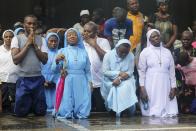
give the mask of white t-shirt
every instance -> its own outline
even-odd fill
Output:
[[[74,28],[80,32],[82,34],[84,30],[84,29],[81,25],[80,23],[76,23],[73,27]]]
[[[13,62],[11,54],[11,50],[7,50],[4,46],[5,45],[1,45],[0,48],[0,80],[3,82],[12,83],[16,83],[16,81],[18,78],[18,68]]]
[[[84,41],[83,41],[85,48],[88,54],[91,65],[91,69],[92,81],[93,85],[96,89],[96,87],[101,87],[102,83],[102,79],[103,75],[102,70],[102,61],[100,59],[98,54],[94,48]],[[110,45],[108,40],[104,38],[101,38],[97,37],[97,40],[96,40],[99,47],[106,52],[110,51],[111,49]]]

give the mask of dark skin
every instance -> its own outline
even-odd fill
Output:
[[[117,10],[120,10],[122,8],[118,7],[114,7],[112,11],[112,15],[115,19],[116,15]]]
[[[48,40],[48,48],[51,49],[56,49],[58,45],[58,38],[55,36],[51,36]],[[52,82],[50,81],[45,81],[44,85],[45,87],[49,87],[49,84]]]
[[[123,25],[126,20],[127,14],[126,10],[122,8],[118,8],[115,13],[115,17],[117,22],[119,26]],[[114,46],[112,37],[107,37],[108,41],[109,40],[111,48],[115,47]]]
[[[138,0],[127,0],[127,7],[130,13],[134,15],[137,15],[139,11],[139,4]]]
[[[159,4],[158,12],[155,13],[161,21],[163,21],[167,20],[170,16],[168,13],[168,5],[165,3],[163,2]],[[177,26],[174,24],[172,24],[172,34],[170,38],[165,44],[164,46],[167,48],[171,48],[172,47],[174,42],[175,42],[177,35]],[[149,25],[153,25],[153,23],[149,23]]]
[[[10,50],[11,42],[12,39],[14,35],[13,33],[8,31],[8,32],[5,33],[3,39],[5,43],[4,46],[7,50]],[[2,106],[2,97],[1,86],[0,88],[0,113],[3,111]],[[0,80],[0,87],[2,83],[1,82]]]
[[[11,42],[12,39],[14,35],[12,32],[6,32],[3,39],[5,44],[4,43],[4,47],[8,50],[10,50]]]
[[[160,43],[161,41],[160,36],[158,32],[153,32],[150,37],[150,42],[154,45],[152,46],[159,47],[160,47]]]
[[[123,45],[121,45],[116,49],[118,56],[122,59],[124,59],[128,54],[130,50],[130,47],[128,48],[122,44]],[[113,80],[112,86],[113,84],[116,88],[119,84],[120,86],[121,81],[125,80],[129,78],[129,75],[125,72],[120,72],[117,78]]]
[[[77,46],[78,38],[78,36],[76,32],[74,31],[69,31],[67,34],[67,44],[68,42],[70,46]],[[63,54],[59,54],[56,58],[56,62],[58,65],[59,61],[64,60],[65,60],[65,56]],[[68,75],[66,71],[67,70],[62,69],[61,72],[61,76],[67,77],[66,76]],[[92,82],[89,83],[91,88],[92,88]]]
[[[96,24],[100,24],[104,21],[104,17],[103,17],[98,13],[100,12],[93,11],[92,16],[92,21],[96,23]]]
[[[81,16],[81,20],[80,24],[83,26],[88,22],[90,21],[90,16],[86,14]]]
[[[188,31],[184,31],[182,34],[181,41],[184,49],[188,51],[192,50],[192,44],[191,46],[193,39],[193,34],[192,33]]]
[[[73,46],[77,46],[78,37],[76,32],[72,31],[69,31],[67,34],[67,43],[69,43],[69,45]],[[65,56],[63,54],[59,54],[56,58],[56,63],[58,63],[60,61],[65,59]]]
[[[43,52],[40,50],[35,42],[35,32],[37,25],[37,19],[34,17],[25,17],[24,22],[24,28],[26,33],[25,34],[27,37],[27,41],[24,47],[20,49],[18,48],[14,48],[11,50],[12,58],[15,65],[16,63],[16,65],[22,62],[25,57],[27,53],[29,48],[32,47],[34,50],[36,54],[36,55],[40,61],[44,64],[46,64],[48,59],[47,53]]]
[[[97,29],[92,29],[94,28],[93,25],[89,25],[88,23],[86,24],[85,24],[84,28],[83,37],[86,43],[87,43],[96,50],[97,53],[101,61],[102,59],[103,61],[103,58],[106,52],[99,47],[99,44],[98,46],[96,39],[97,41]]]
[[[159,12],[158,10],[157,14],[160,18],[164,20],[165,19],[169,19],[167,18],[171,16],[168,14],[168,5],[165,3],[161,3],[159,7]],[[172,47],[174,42],[175,42],[177,35],[177,26],[174,24],[172,24],[172,27],[173,33],[169,40],[166,44],[165,47],[167,48],[171,48]]]
[[[73,46],[77,46],[78,37],[76,32],[72,31],[69,31],[67,34],[67,43],[69,43],[69,45]],[[56,61],[57,65],[60,61],[65,60],[65,56],[63,54],[59,54],[58,56],[57,54]],[[67,75],[67,74],[66,70],[62,69],[61,70],[61,76],[62,76],[66,77]]]
[[[157,32],[153,32],[150,37],[150,42],[154,45],[152,46],[159,47],[160,47],[160,42],[161,42],[159,33]],[[148,95],[144,86],[140,86],[140,93],[141,95],[140,96],[142,101],[148,101],[149,100]],[[172,88],[171,89],[169,95],[170,100],[173,100],[176,95],[176,88],[174,87]]]

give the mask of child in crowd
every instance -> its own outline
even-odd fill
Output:
[[[193,38],[194,36],[192,45],[195,49],[196,47],[196,20],[194,20],[192,24]]]
[[[191,57],[186,51],[180,53],[177,62],[177,67],[181,72],[184,81],[184,85],[183,92],[179,97],[180,97],[180,101],[181,105],[180,105],[182,113],[196,113],[196,98],[195,100],[196,94],[195,90],[196,86],[196,79],[195,81],[196,75],[196,57]]]

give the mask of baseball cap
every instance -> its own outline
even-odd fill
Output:
[[[90,15],[89,11],[87,10],[81,10],[80,15],[81,16],[86,15]]]

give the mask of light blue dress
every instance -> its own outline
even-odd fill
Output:
[[[54,72],[53,72],[51,67],[53,62],[55,59],[56,55],[58,52],[58,45],[56,49],[48,49],[48,60],[46,64],[41,66],[42,68],[42,74],[44,77],[46,81],[52,82],[56,84],[60,75],[60,73],[56,71]],[[45,92],[47,108],[47,112],[52,112],[54,110],[55,96],[56,91],[56,87],[49,87],[44,89]],[[48,40],[51,36],[56,36],[58,40],[59,43],[59,38],[57,34],[55,33],[49,33],[46,37],[46,44]]]
[[[130,53],[123,59],[119,58],[116,52],[116,49],[111,50],[113,51],[107,53],[104,57],[103,64],[103,72],[104,76],[103,81],[103,87],[101,88],[101,92],[103,97],[105,101],[106,106],[108,109],[112,109],[114,111],[118,114],[128,108],[135,105],[136,102],[138,101],[136,95],[136,91],[135,80],[133,75],[134,67],[134,55],[131,53]],[[130,77],[126,80],[123,80],[120,84],[120,85],[116,87],[112,85],[112,81],[116,78],[117,78],[120,72],[126,72],[129,76]]]
[[[61,103],[58,111],[56,115],[60,118],[86,118],[89,116],[91,107],[91,94],[89,86],[89,81],[91,81],[90,69],[90,65],[89,61],[88,56],[85,50],[80,48],[76,46],[67,46],[67,47],[60,50],[58,54],[63,54],[65,57],[66,61],[66,65],[63,66],[65,66],[68,73],[68,74],[65,79],[65,82],[63,95]],[[63,65],[61,64],[64,62],[60,62],[57,66],[55,61],[54,62],[52,68],[53,66],[53,70],[57,70],[61,69]]]

